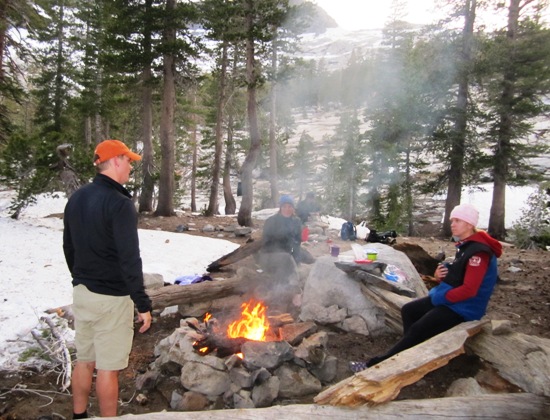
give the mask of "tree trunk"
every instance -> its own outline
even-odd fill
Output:
[[[160,131],[161,155],[161,166],[159,188],[159,197],[155,216],[170,216],[174,215],[174,203],[175,181],[174,177],[175,165],[174,110],[175,112],[175,58],[173,52],[168,52],[163,55],[164,67],[164,84]],[[164,42],[169,45],[175,43],[176,39],[176,31],[174,27],[173,19],[175,15],[176,0],[167,0],[166,5],[166,12],[168,22],[164,31]]]
[[[86,116],[84,120],[84,142],[87,146],[92,144],[92,133],[91,122],[91,118],[90,116]]]
[[[216,115],[215,140],[215,149],[212,173],[212,181],[210,191],[209,205],[206,211],[206,216],[210,216],[219,214],[218,201],[219,177],[220,179],[222,153],[223,139],[223,132],[224,110],[226,98],[227,56],[228,43],[225,40],[222,45],[221,64],[219,79],[219,88]]]
[[[226,148],[224,168],[223,179],[223,186],[225,206],[225,215],[235,214],[236,208],[236,202],[232,192],[231,185],[231,161],[233,154],[233,147],[232,122],[233,118],[230,116],[228,119],[228,125],[227,144]]]
[[[354,186],[355,182],[355,163],[351,167],[349,175],[349,189],[348,194],[349,192],[348,203],[347,220],[353,222],[355,217],[355,190]]]
[[[155,182],[153,178],[154,160],[152,130],[152,113],[153,115],[152,106],[153,101],[152,96],[152,75],[151,62],[147,61],[143,70],[142,77],[142,102],[142,140],[143,144],[142,163],[142,186],[139,201],[139,212],[151,212],[153,209],[153,199]],[[144,51],[143,53],[145,57],[151,57],[151,30],[146,23],[143,45]],[[150,12],[152,0],[147,0],[145,6],[146,10],[146,14]]]
[[[198,163],[198,152],[199,148],[197,138],[198,125],[197,122],[197,116],[194,112],[191,117],[192,121],[191,143],[192,149],[192,157],[191,180],[191,212],[197,212],[196,195],[196,186]],[[196,105],[196,93],[197,92],[193,91],[193,102],[194,108]]]
[[[251,215],[253,204],[253,187],[252,172],[256,165],[260,153],[261,141],[257,117],[256,90],[257,80],[255,58],[255,50],[253,29],[254,25],[254,6],[252,0],[246,0],[246,28],[248,35],[246,43],[246,62],[247,92],[248,96],[247,111],[249,127],[250,143],[250,148],[242,167],[242,200],[237,219],[240,225],[252,227],[253,223]]]
[[[411,139],[409,135],[407,142],[405,168],[405,182],[404,186],[405,200],[405,208],[407,220],[407,228],[408,236],[414,236],[414,227],[413,204],[414,202],[412,194],[412,189],[413,181],[411,173],[411,165],[412,167],[411,158]]]
[[[271,200],[270,207],[276,207],[279,200],[278,175],[277,148],[276,128],[277,116],[276,112],[277,100],[277,85],[276,81],[277,73],[277,47],[277,37],[275,36],[272,43],[272,72],[273,76],[271,92],[270,111],[269,139],[270,155],[270,178]]]
[[[64,66],[65,61],[63,52],[64,48],[64,12],[65,10],[63,2],[59,6],[59,13],[57,29],[57,48],[55,82],[55,88],[53,110],[53,128],[56,133],[61,133],[63,127],[61,122],[63,107],[63,80],[65,71]]]
[[[443,235],[451,237],[450,218],[450,213],[456,205],[460,204],[461,198],[461,192],[463,184],[463,177],[467,120],[469,72],[471,58],[473,32],[476,10],[476,0],[466,0],[465,9],[465,23],[463,31],[463,37],[462,60],[459,65],[458,78],[458,95],[456,107],[456,116],[454,128],[452,135],[452,143],[450,155],[450,167],[448,175],[448,187],[443,225]]]
[[[499,240],[504,240],[506,235],[505,224],[505,194],[507,182],[509,164],[512,152],[511,147],[512,127],[512,109],[514,98],[515,86],[516,80],[512,66],[508,66],[504,72],[503,85],[499,108],[500,110],[497,145],[495,151],[493,172],[494,184],[492,201],[489,220],[488,232],[495,238]],[[517,36],[520,7],[521,0],[511,0],[509,5],[508,26],[507,31],[508,53],[511,61],[514,61],[514,46]]]
[[[6,10],[10,2],[8,1],[1,1],[0,4],[0,85],[4,85],[5,82],[4,59],[6,39],[6,33],[8,25],[6,15]]]
[[[235,121],[234,114],[234,110],[230,109],[228,113],[227,122],[227,143],[225,156],[223,184],[224,188],[225,210],[225,215],[235,214],[236,210],[236,201],[232,192],[230,175],[233,166],[237,166],[234,162],[234,144],[233,137]],[[233,44],[233,53],[230,91],[234,92],[235,88],[234,81],[237,77],[238,69],[239,49],[237,44]]]
[[[95,139],[96,143],[99,143],[105,139],[108,139],[107,133],[103,126],[103,120],[99,112],[94,113],[94,129]],[[96,100],[98,104],[102,102],[101,95],[102,97],[101,80],[101,74],[99,74],[96,83],[96,87],[95,91],[96,96]],[[122,135],[123,139],[127,136]],[[98,69],[98,72],[101,73],[101,70]]]
[[[152,131],[152,89],[150,85],[151,81],[151,69],[148,65],[144,72],[142,80],[144,84],[142,92],[143,103],[142,118],[142,139],[143,143],[142,162],[142,188],[139,203],[139,212],[149,212],[153,210],[153,197],[155,184],[153,177],[154,161]]]

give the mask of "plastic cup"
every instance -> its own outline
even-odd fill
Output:
[[[336,245],[333,245],[331,248],[331,256],[336,257],[338,257],[340,249],[340,247]]]
[[[366,252],[367,256],[367,260],[375,261],[377,260],[377,256],[378,252],[374,250],[369,250]]]
[[[309,238],[309,229],[306,225],[305,227],[303,227],[301,235],[301,241],[303,242],[307,242]]]

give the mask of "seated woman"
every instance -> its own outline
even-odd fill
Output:
[[[449,264],[440,264],[433,275],[441,283],[429,291],[429,296],[405,304],[401,310],[404,333],[403,337],[386,353],[366,361],[350,362],[350,367],[353,372],[358,372],[381,362],[400,352],[416,345],[465,321],[479,320],[484,316],[498,276],[496,259],[502,255],[502,244],[484,232],[476,229],[479,218],[479,211],[471,204],[461,204],[453,209],[450,216],[452,234],[457,243],[457,250],[454,261]]]

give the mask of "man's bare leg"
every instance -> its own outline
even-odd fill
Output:
[[[95,362],[79,362],[77,361],[74,368],[72,376],[73,407],[73,412],[77,414],[84,413],[87,409],[92,386],[93,374],[95,367]]]
[[[119,371],[102,370],[98,369],[96,381],[96,394],[98,398],[100,413],[101,417],[113,417],[117,416],[118,400],[118,394],[119,390],[118,383],[118,377]]]

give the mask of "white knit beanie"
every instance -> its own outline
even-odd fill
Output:
[[[450,218],[456,218],[464,221],[476,227],[478,223],[479,219],[479,213],[477,209],[471,204],[465,203],[466,204],[461,204],[455,207],[450,214]]]

